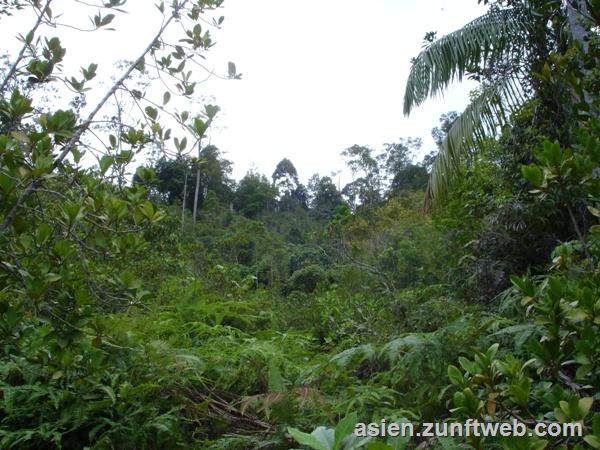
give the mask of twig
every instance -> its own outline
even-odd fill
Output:
[[[17,69],[19,64],[23,58],[27,49],[30,45],[26,40],[17,57],[17,58],[11,67],[1,85],[0,86],[0,95],[3,93],[10,80],[14,75]],[[28,34],[35,35],[35,33],[43,21],[44,15],[48,9],[50,4],[51,4],[52,0],[47,0],[46,4],[42,10],[41,10],[35,25]]]

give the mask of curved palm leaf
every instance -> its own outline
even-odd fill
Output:
[[[479,68],[491,68],[512,62],[513,58],[523,54],[528,28],[527,21],[517,9],[493,9],[469,23],[461,29],[447,35],[427,46],[414,61],[407,82],[404,100],[404,112],[407,116],[413,108],[444,90],[452,81],[461,81],[465,75]],[[525,96],[518,82],[518,73],[496,74],[496,80],[480,87],[480,93],[457,119],[449,131],[441,147],[432,169],[426,197],[426,209],[432,200],[438,200],[443,198],[451,181],[459,172],[460,165],[470,153],[476,150],[476,144],[487,136],[495,134],[499,126],[505,124],[511,112],[523,102]]]
[[[523,36],[527,26],[515,9],[491,9],[488,13],[474,20],[460,29],[443,37],[429,45],[415,58],[406,85],[404,100],[404,112],[407,116],[414,107],[420,104],[429,97],[437,94],[448,86],[450,82],[462,80],[463,76],[471,70],[476,67],[500,60],[522,48],[522,40],[517,37]]]
[[[510,74],[480,88],[479,94],[456,120],[452,125],[433,164],[426,195],[426,209],[431,200],[438,200],[443,199],[452,180],[459,173],[461,162],[470,156],[469,150],[476,151],[476,145],[489,136],[495,134],[498,128],[508,123],[509,115],[519,107],[528,97],[521,87],[517,74]]]

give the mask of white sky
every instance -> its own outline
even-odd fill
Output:
[[[198,87],[198,93],[211,97],[222,109],[211,135],[211,142],[219,147],[234,164],[234,178],[240,178],[252,167],[270,177],[278,161],[287,156],[294,164],[304,182],[315,172],[326,175],[344,168],[340,152],[353,144],[368,145],[378,150],[384,142],[395,142],[401,137],[420,137],[424,139],[423,154],[435,148],[430,133],[441,114],[453,110],[461,111],[467,104],[469,91],[476,86],[471,82],[450,88],[444,97],[428,101],[406,118],[402,114],[403,93],[411,58],[418,55],[425,32],[437,31],[439,36],[456,29],[483,13],[485,9],[474,0],[372,0],[368,2],[355,0],[226,0],[220,13],[226,17],[222,29],[211,32],[217,44],[207,54],[207,66],[225,75],[227,61],[234,61],[243,76],[242,81],[225,81],[214,78]],[[61,29],[59,34],[67,50],[66,68],[72,63],[74,69],[89,62],[99,62],[99,80],[115,74],[111,63],[120,58],[134,59],[155,32],[160,19],[153,2],[146,0],[129,0],[125,8],[130,14],[118,17],[113,24],[118,31],[81,35]],[[24,34],[33,21],[31,16],[18,15],[10,19],[0,18],[1,51],[15,49],[17,42],[11,38],[17,30]],[[73,0],[55,0],[55,12],[65,12],[62,21],[68,22],[77,7]],[[183,106],[192,111],[201,108],[199,104]],[[46,35],[53,36],[57,31],[45,30]]]

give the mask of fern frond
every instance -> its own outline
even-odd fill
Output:
[[[360,363],[364,361],[370,361],[374,359],[376,355],[376,350],[373,344],[365,344],[347,349],[333,356],[330,361],[342,367],[348,367],[352,363]]]

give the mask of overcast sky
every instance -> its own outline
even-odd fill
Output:
[[[222,109],[211,136],[212,143],[218,146],[234,164],[234,178],[239,179],[252,167],[270,177],[278,161],[285,157],[291,159],[304,182],[315,172],[326,175],[344,168],[339,152],[354,144],[366,145],[379,149],[384,143],[397,141],[400,137],[421,137],[424,141],[423,154],[435,148],[429,133],[442,113],[465,108],[473,84],[465,83],[451,88],[444,97],[428,101],[407,118],[402,115],[403,92],[410,65],[410,59],[418,54],[426,31],[437,31],[439,36],[459,28],[485,11],[475,0],[372,0],[368,2],[355,0],[225,0],[222,13],[226,18],[222,29],[212,32],[217,45],[207,53],[207,66],[225,75],[228,61],[234,61],[244,78],[239,81],[224,81],[214,78],[199,86],[199,92],[213,99]],[[86,40],[67,32],[63,40],[68,50],[67,57],[77,67],[93,60],[100,63],[99,78],[115,72],[110,63],[117,58],[133,58],[146,44],[159,22],[153,3],[147,0],[128,0],[126,8],[131,14],[118,17],[114,24],[118,32],[104,32]],[[22,33],[32,18],[17,17],[10,19],[3,18],[0,27],[4,49],[16,48],[6,40],[18,29]],[[55,0],[55,11],[65,12],[63,22],[68,22],[75,4],[72,0]]]
[[[282,157],[290,158],[304,180],[317,171],[324,175],[343,167],[339,152],[354,144],[367,145],[378,148],[401,137],[423,137],[425,153],[435,148],[429,133],[442,113],[466,107],[469,92],[476,85],[468,83],[453,88],[445,96],[426,103],[407,118],[402,113],[403,92],[410,65],[410,59],[418,54],[426,31],[438,31],[438,36],[455,30],[484,12],[475,0],[372,0],[368,2],[353,0],[321,0],[303,1],[281,0],[226,0],[224,29],[219,35],[215,56],[227,55],[244,75],[242,81],[233,83],[216,83],[217,98],[224,111],[221,123],[225,128],[213,134],[214,143],[226,151],[236,163],[236,175],[242,175],[252,164],[269,175]]]

